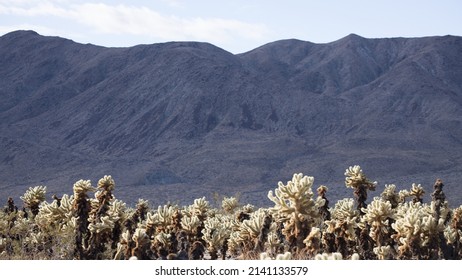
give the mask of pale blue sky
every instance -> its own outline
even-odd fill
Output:
[[[142,1],[100,0],[0,0],[0,35],[16,30],[34,30],[43,35],[60,36],[82,43],[121,47],[170,41],[198,41],[209,42],[233,53],[241,53],[276,40],[292,38],[319,43],[332,42],[352,33],[369,38],[398,37],[416,37],[440,35],[462,35],[462,0],[401,0],[397,1],[385,0],[352,0],[348,1],[332,0],[287,0],[283,1],[259,0],[229,0],[225,1],[201,0],[146,0]]]

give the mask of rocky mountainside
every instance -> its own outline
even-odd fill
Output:
[[[80,179],[91,179],[93,183],[107,173],[116,179],[116,197],[128,202],[144,197],[156,205],[169,200],[190,203],[194,197],[241,194],[243,203],[270,204],[266,197],[267,192],[277,187],[277,182],[290,180],[294,172],[315,176],[315,185],[326,184],[333,200],[353,195],[344,186],[344,171],[349,165],[360,164],[370,179],[379,181],[379,189],[371,195],[379,195],[385,184],[396,184],[399,189],[409,189],[412,182],[421,183],[427,191],[427,202],[436,178],[443,179],[451,204],[462,204],[462,38],[453,36],[414,38],[368,39],[353,34],[332,43],[318,44],[296,40],[277,41],[242,54],[234,55],[210,44],[193,42],[175,42],[120,48],[110,48],[79,44],[63,38],[42,36],[32,31],[16,31],[0,37],[0,197],[15,196],[19,204],[19,197],[29,186],[46,185],[50,194],[72,193],[72,183]]]

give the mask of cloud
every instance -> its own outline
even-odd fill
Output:
[[[145,6],[117,5],[110,5],[102,3],[85,3],[63,0],[41,1],[7,0],[0,5],[0,14],[13,15],[27,17],[42,17],[51,16],[72,21],[87,27],[90,31],[101,34],[131,35],[148,37],[163,40],[190,40],[205,41],[217,44],[226,44],[238,40],[262,40],[269,31],[265,25],[250,23],[233,19],[193,17],[180,17],[172,15],[165,15]],[[172,5],[181,5],[177,0],[167,0]]]
[[[13,31],[20,30],[33,30],[43,35],[54,35],[58,34],[58,31],[52,28],[45,26],[33,24],[23,23],[25,24],[9,25],[0,25],[0,34],[5,34]]]
[[[240,37],[248,39],[256,38],[260,38],[268,32],[267,28],[261,24],[253,24],[231,19],[213,18],[182,18],[174,16],[163,15],[153,10],[146,7],[139,7],[122,5],[112,6],[100,3],[96,4],[91,3],[87,3],[75,7],[75,11],[79,14],[77,20],[81,23],[93,28],[99,32],[103,33],[118,34],[143,35],[155,37],[166,40],[194,40],[217,41],[222,43],[231,41],[233,37]]]

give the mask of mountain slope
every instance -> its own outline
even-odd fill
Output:
[[[295,40],[276,41],[243,54],[234,55],[207,43],[176,42],[121,48],[108,48],[78,44],[62,38],[41,36],[31,31],[18,31],[0,37],[0,127],[1,131],[0,170],[2,196],[22,194],[28,185],[46,184],[51,192],[69,193],[73,182],[81,178],[96,180],[105,174],[112,174],[116,180],[119,197],[130,202],[142,196],[156,203],[165,200],[189,201],[198,196],[209,196],[214,192],[231,195],[240,192],[246,201],[261,203],[267,191],[274,188],[279,180],[289,180],[295,171],[314,176],[316,184],[328,184],[332,197],[340,197],[350,192],[343,187],[343,172],[349,165],[360,164],[368,175],[382,184],[396,183],[400,189],[409,188],[412,182],[422,183],[429,193],[436,177],[441,177],[448,186],[448,192],[461,203],[458,182],[462,169],[462,60],[462,38],[450,36],[421,38],[365,39],[353,34],[329,44],[316,44]]]

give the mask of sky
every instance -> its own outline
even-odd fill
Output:
[[[208,42],[233,53],[243,53],[270,42],[291,38],[318,43],[328,43],[342,38],[352,33],[368,38],[415,37],[450,35],[462,36],[462,0],[401,0],[397,1],[383,0],[286,0],[282,1],[264,0],[133,0],[129,1],[113,0],[0,0],[0,36],[15,30],[33,30],[42,35],[64,37],[80,43],[88,43],[110,47],[123,47],[172,41],[195,41]]]

